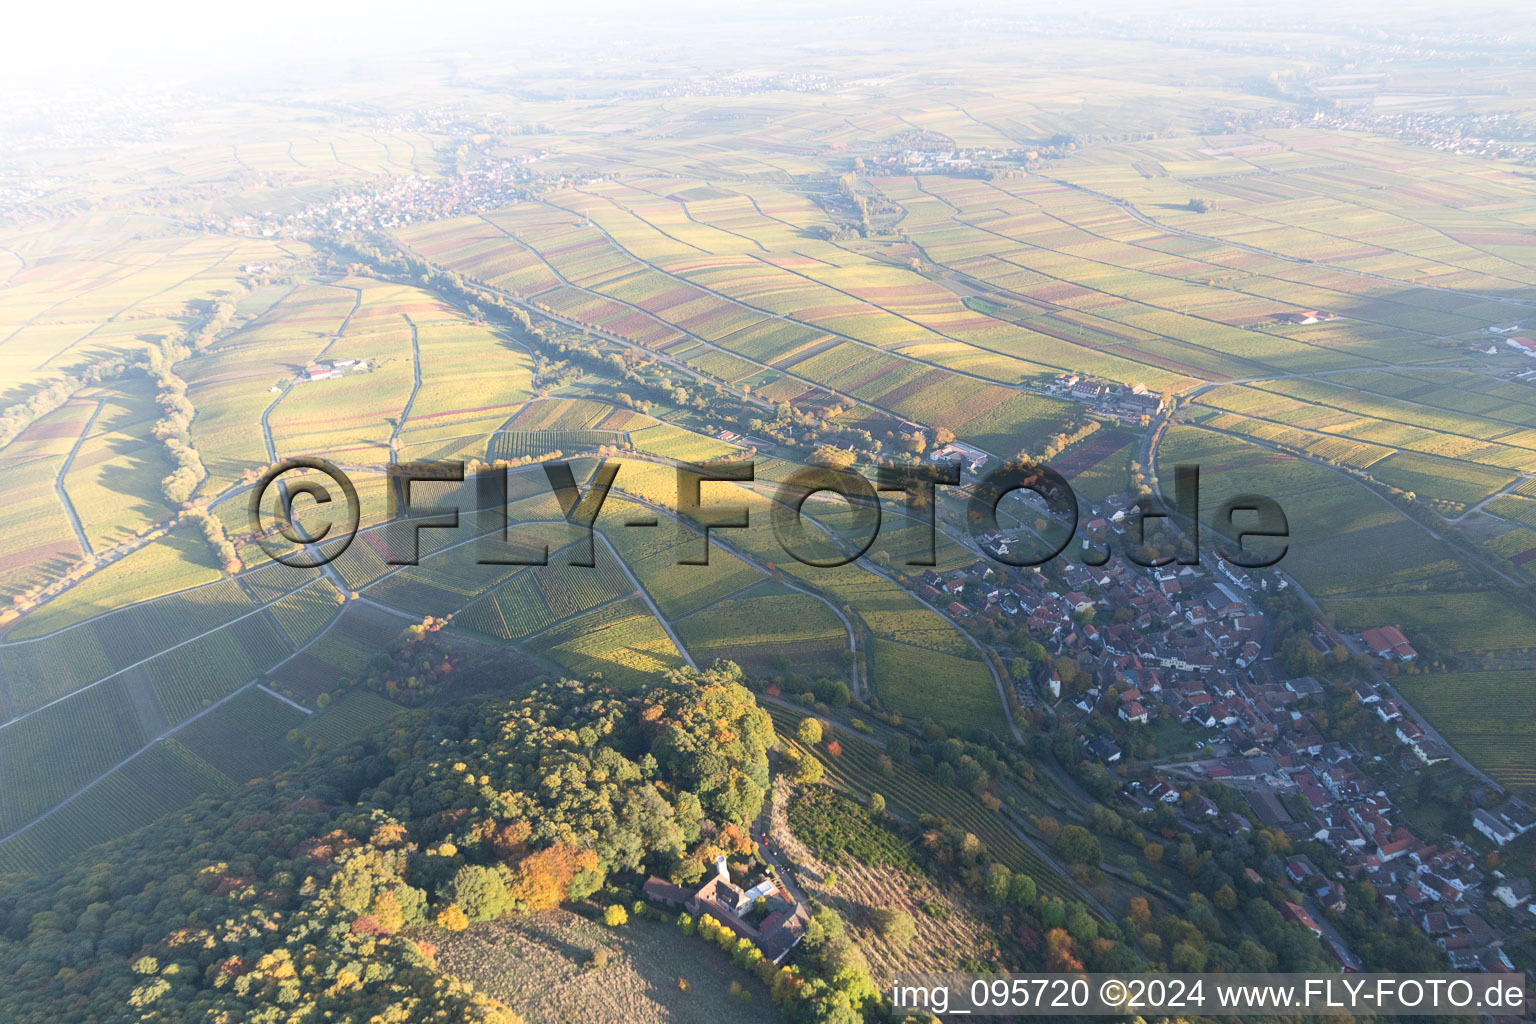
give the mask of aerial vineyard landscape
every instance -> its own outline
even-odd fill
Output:
[[[1519,5],[1096,3],[1075,10],[996,4],[505,7],[171,10],[28,9],[0,83],[0,898],[0,1021],[162,1024],[773,1020],[835,1024],[1020,1012],[1020,979],[1095,979],[1051,1015],[1086,1020],[1304,1019],[1319,1008],[1299,995],[1284,1011],[1107,999],[1101,979],[1448,975],[1508,986],[1509,1000],[1434,1007],[1442,1019],[1524,1020],[1536,952],[1536,23]]]

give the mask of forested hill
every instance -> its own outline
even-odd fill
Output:
[[[0,880],[0,1020],[13,1024],[36,1022],[510,1022],[516,1015],[437,970],[425,924],[461,929],[466,922],[551,906],[597,892],[610,873],[646,869],[685,878],[716,852],[739,853],[766,791],[772,726],[729,664],[712,671],[672,673],[642,692],[618,695],[591,683],[548,682],[523,698],[467,702],[403,716],[359,743],[219,804],[209,803],[88,854],[49,877]]]

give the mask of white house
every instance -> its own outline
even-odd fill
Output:
[[[1493,893],[1507,908],[1514,909],[1529,901],[1532,893],[1532,887],[1530,881],[1525,878],[1516,878],[1503,880],[1499,886],[1494,889]]]
[[[1473,811],[1472,822],[1474,828],[1501,847],[1516,838],[1519,834],[1516,830],[1485,810],[1480,808]]]

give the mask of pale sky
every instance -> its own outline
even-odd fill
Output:
[[[51,89],[107,83],[124,78],[174,80],[189,74],[270,72],[296,64],[324,67],[366,56],[474,50],[477,54],[548,56],[550,40],[594,43],[608,36],[627,44],[685,45],[687,40],[730,31],[733,19],[773,24],[786,39],[802,29],[805,40],[836,41],[830,23],[843,13],[857,16],[863,35],[869,28],[921,10],[950,24],[979,10],[1081,17],[1084,12],[1124,11],[1155,19],[1162,7],[1241,26],[1245,10],[1270,16],[1305,17],[1309,7],[1331,21],[1357,17],[1364,25],[1392,23],[1413,5],[1444,23],[1497,25],[1531,17],[1526,2],[1491,0],[1456,5],[1378,0],[1291,0],[1281,9],[1269,0],[1079,0],[1070,11],[1044,0],[650,0],[588,0],[567,4],[542,0],[477,0],[429,3],[394,0],[202,0],[14,0],[0,17],[6,45],[0,51],[0,81]],[[750,41],[754,34],[744,30],[740,41]]]

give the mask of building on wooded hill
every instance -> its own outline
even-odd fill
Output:
[[[772,879],[764,878],[749,889],[743,890],[732,882],[724,856],[716,858],[716,871],[701,886],[692,889],[652,876],[644,885],[644,896],[653,902],[684,909],[697,916],[707,914],[739,935],[754,943],[768,960],[780,964],[803,937],[810,916],[806,907],[789,894],[788,890]],[[754,925],[746,916],[752,914],[759,899],[763,899],[765,915]]]

